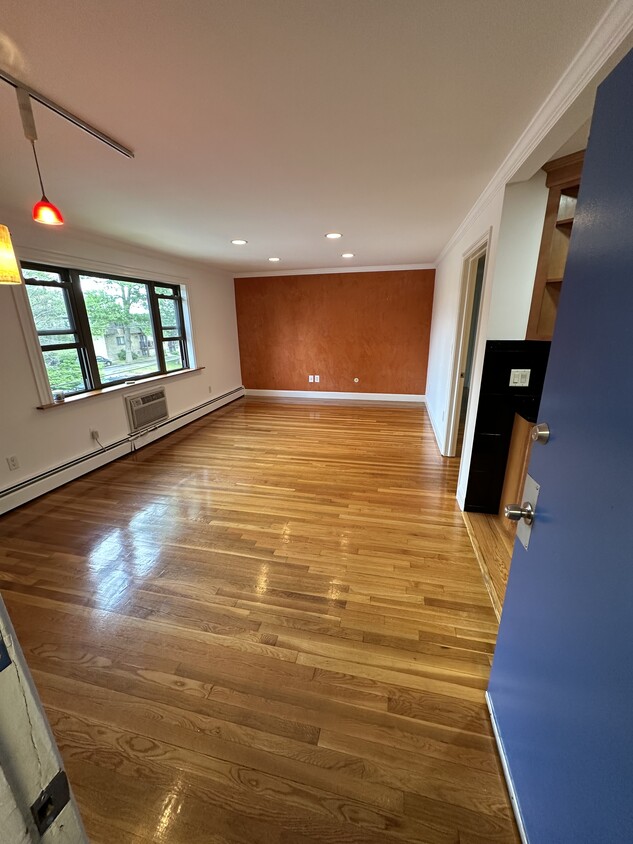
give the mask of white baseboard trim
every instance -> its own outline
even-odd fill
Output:
[[[447,457],[443,449],[443,444],[439,433],[438,428],[429,404],[427,402],[426,407],[427,413],[429,417],[436,441],[437,446],[439,451],[442,456]]]
[[[103,451],[90,452],[24,481],[0,492],[0,515],[17,507],[131,452],[133,448],[137,449],[149,444],[243,396],[244,388],[240,387],[171,418],[162,423],[139,434],[134,434],[106,446]]]
[[[459,506],[462,511],[465,511],[465,507],[466,489],[457,487],[456,495],[456,499]]]
[[[404,402],[425,403],[425,395],[419,394],[368,393],[354,392],[341,392],[310,390],[303,391],[299,390],[269,390],[245,389],[245,395],[250,396],[288,398],[311,398],[316,400],[327,399]]]
[[[501,738],[492,702],[488,692],[486,692],[485,697],[490,716],[491,723],[497,746],[513,810],[520,835],[523,844],[529,844],[529,841],[526,830],[514,784],[510,770],[502,738]]]

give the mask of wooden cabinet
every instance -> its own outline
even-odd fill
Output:
[[[549,193],[526,337],[531,340],[551,340],[554,328],[575,212],[584,156],[584,152],[578,152],[547,163],[543,168],[547,174],[546,184],[549,189]]]

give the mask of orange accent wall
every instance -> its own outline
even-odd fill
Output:
[[[328,391],[421,394],[425,391],[435,270],[413,270],[283,276],[234,279],[243,385],[251,389]],[[318,384],[308,382],[309,373],[321,376]]]

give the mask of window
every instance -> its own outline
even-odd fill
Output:
[[[114,278],[100,274],[23,263],[22,271],[51,390],[74,394],[188,368],[188,352],[181,289],[178,285]]]

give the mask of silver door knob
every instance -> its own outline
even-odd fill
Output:
[[[518,504],[513,504],[507,505],[504,509],[504,513],[505,517],[513,521],[520,521],[521,519],[528,525],[532,525],[534,518],[534,510],[532,504],[529,502],[524,502],[522,505]]]
[[[531,430],[531,437],[533,442],[538,442],[545,445],[549,440],[550,436],[550,431],[548,423],[540,423],[533,426]]]

